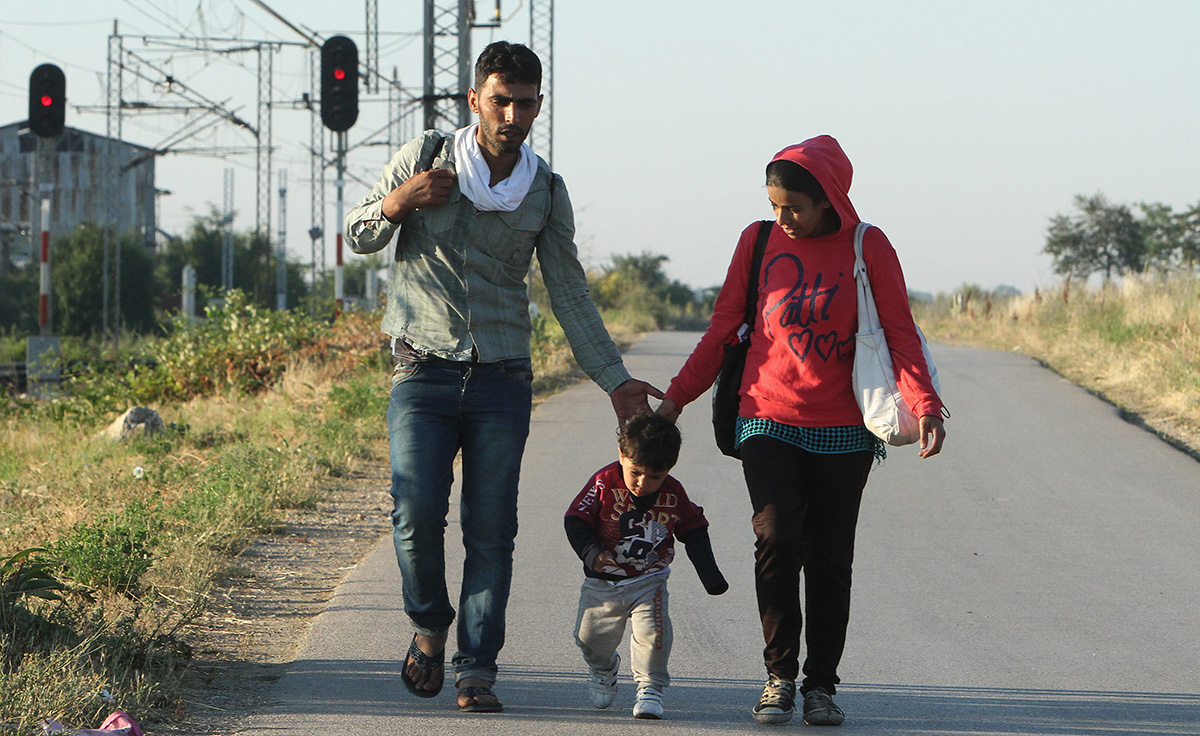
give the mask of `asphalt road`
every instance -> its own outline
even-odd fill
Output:
[[[922,461],[913,447],[894,449],[868,482],[859,528],[853,609],[838,701],[848,715],[842,733],[918,735],[1051,734],[1057,735],[1200,734],[1200,463],[1120,419],[1113,408],[1025,358],[1007,353],[933,346],[951,417],[943,455]],[[765,678],[753,592],[750,512],[738,464],[715,451],[705,396],[686,409],[680,420],[685,446],[675,473],[709,517],[716,556],[732,586],[725,596],[707,597],[684,554],[677,558],[670,583],[675,638],[664,722],[635,721],[630,714],[634,691],[627,668],[622,672],[616,705],[604,712],[591,708],[572,630],[582,573],[562,531],[564,507],[596,468],[615,459],[614,418],[604,393],[589,383],[560,394],[536,408],[524,465],[514,585],[497,692],[507,707],[503,715],[458,714],[451,682],[435,700],[417,700],[404,690],[398,673],[411,632],[401,609],[398,574],[388,536],[347,576],[274,691],[271,707],[249,719],[246,734],[726,734],[763,730],[748,715]],[[631,372],[664,388],[699,337],[694,333],[652,333],[626,355]],[[455,518],[447,532],[451,572],[462,568]],[[798,718],[782,729],[805,728]]]

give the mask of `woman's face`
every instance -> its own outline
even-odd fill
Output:
[[[777,223],[791,239],[809,238],[832,234],[837,228],[837,218],[831,207],[831,203],[826,199],[816,204],[807,194],[788,190],[778,186],[768,185],[767,190]]]

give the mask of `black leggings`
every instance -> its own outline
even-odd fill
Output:
[[[817,454],[762,434],[749,437],[741,446],[744,473],[754,513],[753,526],[756,537],[755,568],[756,593],[765,641],[764,662],[769,673],[788,679],[797,679],[799,672],[799,640],[803,622],[798,579],[803,569],[808,626],[804,636],[807,648],[801,692],[820,686],[834,693],[839,682],[837,670],[844,648],[849,615],[855,533],[862,493],[873,462],[873,452],[865,451],[841,454]]]

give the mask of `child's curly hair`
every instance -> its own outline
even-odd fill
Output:
[[[634,415],[617,431],[619,448],[623,456],[653,472],[667,472],[677,463],[681,444],[681,434],[675,423],[664,416],[653,412],[642,411]]]

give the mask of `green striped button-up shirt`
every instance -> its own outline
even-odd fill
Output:
[[[354,252],[362,254],[381,251],[398,232],[395,261],[391,266],[382,331],[406,342],[417,350],[450,360],[490,362],[530,357],[531,326],[526,278],[535,252],[555,315],[562,326],[579,365],[601,388],[610,393],[630,376],[591,299],[574,242],[573,211],[564,183],[539,156],[535,180],[521,205],[511,212],[479,211],[454,183],[448,204],[411,211],[401,223],[392,223],[382,216],[382,199],[412,175],[423,149],[445,140],[431,167],[455,171],[452,137],[429,131],[404,145],[384,168],[380,178],[368,195],[346,214],[345,225],[346,241]]]

